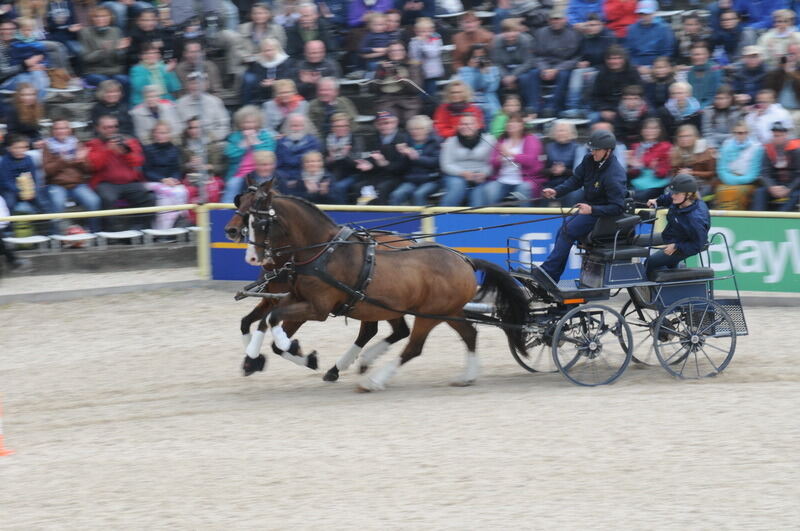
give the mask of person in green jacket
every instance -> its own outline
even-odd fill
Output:
[[[166,63],[162,62],[160,49],[156,45],[149,44],[144,46],[140,56],[140,63],[132,67],[130,71],[130,82],[131,88],[130,99],[132,107],[144,101],[143,88],[149,85],[156,85],[161,91],[160,97],[164,99],[175,100],[177,92],[182,88],[180,82],[174,71],[176,64],[175,59]]]
[[[503,103],[502,110],[495,115],[490,125],[490,134],[498,139],[504,132],[506,123],[510,115],[521,112],[522,108],[521,99],[515,95],[508,95]]]

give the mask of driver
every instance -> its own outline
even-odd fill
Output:
[[[554,281],[558,282],[566,266],[570,251],[574,242],[589,234],[594,227],[598,217],[605,216],[617,216],[623,213],[627,179],[625,170],[614,156],[616,141],[614,134],[606,130],[597,130],[592,133],[587,143],[590,153],[585,156],[570,178],[555,188],[546,188],[541,192],[545,198],[553,199],[583,187],[585,202],[575,204],[578,213],[567,218],[558,233],[554,247],[541,267]]]
[[[646,260],[645,266],[648,276],[654,271],[667,268],[674,268],[685,259],[699,253],[707,243],[710,224],[710,218],[709,211],[706,205],[698,196],[698,184],[694,177],[688,174],[677,174],[672,180],[665,194],[655,199],[650,199],[647,203],[649,207],[668,206],[667,219],[667,225],[661,234],[662,242],[667,244],[665,248],[654,253]]]

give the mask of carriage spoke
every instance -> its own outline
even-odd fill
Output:
[[[714,363],[703,348],[699,349],[703,352],[703,354],[707,360],[718,374],[720,371],[719,367],[715,364]]]
[[[706,346],[708,346],[717,350],[727,355],[729,352],[729,350],[725,350],[721,348],[707,342],[703,345]]]
[[[683,373],[689,358],[688,352],[687,354],[683,359],[683,363],[679,372],[679,376],[682,377],[683,377]]]
[[[683,347],[678,350],[675,352],[670,356],[663,361],[668,364],[669,364],[672,359],[679,354],[683,353],[686,348],[684,345]]]
[[[702,330],[697,332],[699,334],[697,335],[702,335],[708,330],[722,323],[724,320],[721,316],[720,318],[716,320],[708,326]]]

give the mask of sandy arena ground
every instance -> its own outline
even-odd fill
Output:
[[[451,388],[446,384],[462,369],[462,346],[449,327],[437,327],[422,357],[406,366],[383,394],[354,394],[355,375],[347,372],[338,384],[324,384],[320,375],[271,355],[268,371],[245,379],[238,374],[242,354],[237,320],[253,303],[233,301],[230,293],[199,289],[0,307],[0,388],[4,397],[6,444],[18,454],[0,459],[0,529],[594,529],[797,529],[800,519],[800,363],[797,352],[798,310],[748,308],[752,336],[740,339],[736,357],[724,376],[700,382],[676,382],[659,369],[630,369],[615,385],[590,389],[575,387],[556,375],[530,375],[514,364],[499,330],[483,327],[478,338],[484,376],[474,388]],[[356,336],[357,323],[341,319],[307,325],[299,334],[304,346],[318,349],[326,369]]]

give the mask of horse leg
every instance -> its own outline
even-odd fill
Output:
[[[448,321],[447,324],[458,333],[466,345],[467,349],[465,356],[465,369],[462,375],[450,384],[454,386],[468,386],[473,384],[476,380],[480,371],[480,367],[476,351],[476,345],[477,331],[474,325],[468,322],[456,321]]]
[[[388,321],[392,327],[393,333],[366,350],[361,359],[359,370],[360,374],[365,373],[376,359],[386,353],[391,345],[409,336],[410,331],[404,317],[400,317]]]
[[[366,344],[377,334],[378,328],[378,323],[374,321],[361,321],[359,334],[355,341],[341,358],[336,361],[335,365],[328,370],[323,378],[324,381],[333,382],[338,380],[340,370],[346,370],[357,359],[358,355]]]
[[[325,321],[329,312],[317,309],[308,302],[293,301],[289,299],[284,299],[277,306],[266,318],[265,322],[269,327],[273,340],[273,351],[289,360],[299,364],[297,358],[302,352],[299,341],[290,339],[291,334],[293,334],[301,324],[308,320]],[[312,367],[317,362],[316,355],[305,366]],[[288,335],[282,324],[285,320],[290,332]],[[283,356],[288,353],[290,357]]]
[[[318,360],[316,351],[312,351],[308,356],[304,356],[300,348],[299,341],[295,339],[291,341],[289,349],[283,350],[279,348],[273,339],[272,348],[273,352],[281,357],[298,365],[314,370],[318,369]],[[285,323],[284,329],[287,337],[291,338],[302,325],[305,321],[291,321]],[[266,319],[263,319],[259,328],[263,325],[266,331]]]
[[[265,332],[265,323],[264,318],[268,315],[270,311],[277,303],[269,299],[263,299],[252,311],[241,320],[240,328],[245,348],[246,355],[243,362],[243,372],[244,376],[248,376],[254,372],[263,371],[266,365],[266,358],[260,352],[263,343]],[[257,331],[251,335],[250,330],[252,323],[260,319],[261,321]]]
[[[357,388],[358,391],[365,392],[383,390],[388,382],[400,366],[420,355],[425,341],[431,330],[442,321],[433,319],[417,317],[412,328],[409,340],[399,358],[394,360],[362,377]]]

